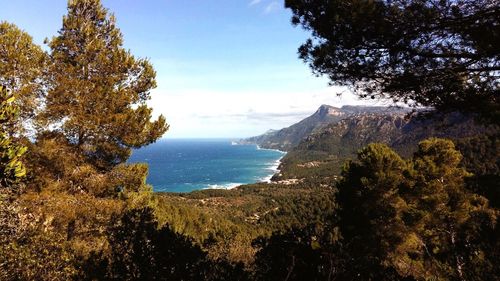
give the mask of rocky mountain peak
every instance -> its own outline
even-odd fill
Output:
[[[328,105],[325,104],[321,105],[315,113],[314,115],[319,115],[317,116],[324,117],[329,115],[332,116],[340,116],[344,114],[340,108],[335,107]]]

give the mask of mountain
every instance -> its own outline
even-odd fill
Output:
[[[302,178],[312,176],[326,176],[339,175],[341,167],[346,160],[355,158],[359,149],[373,142],[385,143],[394,149],[401,155],[405,157],[411,156],[416,149],[419,141],[431,137],[439,137],[457,140],[483,135],[488,132],[488,128],[476,124],[473,117],[458,113],[434,114],[418,112],[410,114],[402,112],[383,112],[379,111],[349,116],[337,122],[329,124],[319,131],[308,136],[295,147],[291,149],[283,159],[280,168],[281,172],[274,179]]]
[[[327,105],[321,105],[315,113],[299,122],[281,130],[273,131],[269,131],[261,135],[245,139],[238,141],[242,144],[256,144],[264,148],[284,150],[284,151],[288,151],[299,144],[302,140],[310,135],[318,132],[325,127],[330,124],[338,122],[343,119],[359,115],[374,113],[406,113],[410,111],[404,108],[390,107],[378,107],[356,106],[344,106],[340,108]]]
[[[264,148],[277,149],[283,150],[288,152],[282,160],[280,167],[280,173],[274,176],[273,180],[332,176],[338,176],[344,163],[349,159],[354,159],[358,150],[367,145],[374,142],[385,143],[395,150],[404,157],[410,157],[416,149],[419,142],[430,137],[450,138],[455,141],[458,148],[464,148],[463,154],[468,155],[472,150],[469,143],[471,138],[488,135],[499,130],[477,125],[473,117],[456,112],[448,113],[440,113],[429,111],[413,111],[409,108],[389,107],[344,106],[339,108],[323,104],[314,114],[291,126],[280,130],[269,130],[266,134],[238,141],[242,144],[256,144]],[[490,155],[483,155],[478,157],[476,152],[472,157],[465,157],[464,162],[470,162],[473,158],[493,157]],[[483,140],[476,141],[492,144],[487,137]],[[480,153],[488,149],[476,148]]]

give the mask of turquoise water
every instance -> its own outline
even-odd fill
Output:
[[[274,150],[260,149],[254,145],[233,145],[231,140],[196,140],[192,139],[180,140],[166,139],[134,151],[129,162],[144,162],[149,164],[149,175],[146,181],[152,185],[155,191],[180,192],[187,192],[195,190],[210,188],[231,188],[243,184],[267,181],[276,171],[279,161],[284,153]]]

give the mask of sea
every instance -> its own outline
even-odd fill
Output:
[[[229,139],[162,139],[153,144],[133,151],[128,162],[135,163],[140,162],[149,164],[149,174],[146,182],[153,186],[154,192],[187,192],[204,189],[229,189],[240,185],[261,182],[268,182],[277,171],[281,159],[285,153],[277,150],[262,149],[256,145],[240,145]]]

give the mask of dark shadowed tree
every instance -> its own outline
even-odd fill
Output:
[[[479,112],[490,117],[499,117],[500,45],[500,3],[495,0],[285,0],[286,6],[292,10],[293,14],[292,22],[312,32],[312,37],[299,48],[300,57],[310,65],[315,74],[328,76],[332,84],[350,86],[360,97],[385,98],[443,109]]]
[[[400,193],[400,189],[404,189],[408,185],[404,174],[408,164],[398,155],[386,145],[375,143],[363,148],[358,154],[358,161],[347,163],[342,174],[342,178],[338,185],[339,192],[337,198],[339,206],[339,226],[342,238],[339,243],[347,261],[346,266],[343,270],[347,280],[403,280],[386,261],[396,246],[406,238],[408,232],[403,221],[404,211],[408,208]]]
[[[116,26],[114,15],[110,16],[99,0],[71,0],[68,4],[68,13],[63,19],[63,26],[58,35],[50,41],[51,55],[51,64],[49,68],[50,80],[50,87],[47,94],[45,111],[40,115],[39,122],[45,127],[62,133],[70,144],[74,145],[94,167],[106,171],[129,158],[131,150],[153,142],[164,134],[168,127],[162,115],[156,121],[150,122],[152,109],[147,107],[146,102],[150,97],[150,90],[156,86],[155,71],[147,59],[137,59],[128,51],[122,47],[123,41],[122,35]]]
[[[261,249],[256,253],[255,270],[255,280],[290,280],[288,281],[297,280],[338,280],[340,273],[344,261],[338,251],[334,244],[336,237],[319,225],[312,224],[302,229],[295,228],[283,233],[275,233],[269,238],[261,238],[254,240],[253,246]]]
[[[466,169],[474,175],[467,179],[468,188],[475,193],[479,194],[488,198],[491,206],[500,209],[500,187],[498,183],[500,182],[500,131],[496,130],[490,134],[457,140],[456,143],[457,147],[464,156],[462,162]]]
[[[104,255],[96,254],[82,264],[83,268],[81,279],[88,280],[199,280],[247,280],[247,276],[241,266],[235,266],[223,261],[218,262],[210,260],[205,252],[190,239],[173,231],[168,225],[158,228],[158,224],[153,214],[154,210],[149,208],[145,208],[127,211],[116,225],[109,228],[109,237],[110,253]]]

